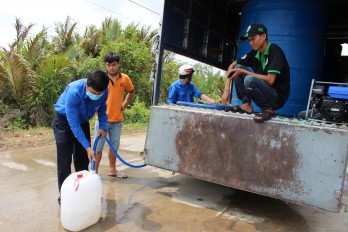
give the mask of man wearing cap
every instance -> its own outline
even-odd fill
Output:
[[[241,40],[248,40],[252,50],[242,57],[233,62],[229,67],[226,76],[225,89],[222,98],[222,102],[225,106],[230,99],[230,86],[232,79],[235,80],[235,85],[238,99],[242,101],[242,105],[238,106],[234,106],[227,109],[234,112],[247,113],[252,113],[253,109],[251,104],[251,100],[262,110],[253,118],[257,122],[263,122],[270,119],[276,115],[275,110],[280,109],[285,103],[288,98],[290,90],[290,69],[284,53],[280,47],[268,41],[267,28],[262,24],[253,24],[249,26],[245,35],[240,37]],[[247,71],[246,66],[251,67],[253,72]]]
[[[179,69],[179,79],[173,83],[171,85],[169,89],[168,98],[167,104],[175,104],[177,101],[194,102],[194,97],[201,99],[208,102],[212,104],[216,104],[215,100],[214,100],[207,96],[196,88],[194,84],[191,82],[192,78],[192,76],[195,70],[194,69],[191,65],[185,64],[186,65],[182,65]]]

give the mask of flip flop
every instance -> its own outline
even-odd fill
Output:
[[[225,109],[226,112],[231,111],[231,112],[240,113],[252,114],[252,112],[248,112],[244,110],[238,105],[237,106],[227,107]]]
[[[260,113],[256,114],[254,118],[253,118],[255,122],[257,122],[261,123],[267,121],[276,116],[277,115],[273,112],[267,111],[261,111]]]
[[[125,179],[129,177],[123,172],[122,171],[118,171],[117,174],[111,173],[108,174],[108,176],[113,177]]]

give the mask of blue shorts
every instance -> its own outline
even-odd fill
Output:
[[[106,130],[107,134],[106,135],[111,143],[115,150],[119,150],[121,132],[122,126],[122,122],[107,122],[106,126]],[[96,152],[98,152],[102,151],[105,143],[105,139],[99,139],[96,149]],[[97,119],[95,123],[94,133],[94,137],[95,139],[98,135],[99,129],[99,122]]]

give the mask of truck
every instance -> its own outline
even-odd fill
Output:
[[[321,97],[313,91],[317,83],[340,85],[347,82],[348,60],[346,56],[342,56],[342,48],[348,40],[348,15],[345,11],[348,7],[348,0],[307,0],[286,0],[282,1],[270,0],[165,0],[160,29],[160,36],[155,68],[155,74],[152,104],[150,108],[150,118],[144,150],[145,164],[211,182],[297,204],[309,206],[333,212],[338,212],[347,205],[342,200],[345,180],[347,176],[348,138],[348,128],[346,120],[316,120],[310,117],[303,119],[297,118],[297,113],[315,106],[313,98]],[[236,59],[247,53],[250,49],[248,42],[241,42],[238,37],[244,34],[248,25],[254,23],[262,23],[266,25],[269,39],[282,47],[287,57],[291,71],[291,94],[285,106],[277,112],[278,116],[264,123],[255,123],[252,115],[228,112],[212,107],[205,107],[201,104],[182,104],[168,105],[159,103],[161,80],[163,52],[167,50],[224,70]],[[347,115],[347,101],[341,99],[343,106],[342,116]],[[232,94],[231,104],[239,103],[236,95]],[[338,99],[330,99],[334,104]],[[231,84],[232,93],[234,88]]]

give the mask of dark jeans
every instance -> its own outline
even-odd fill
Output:
[[[278,96],[276,90],[269,85],[264,81],[259,79],[252,75],[242,75],[234,80],[238,99],[242,100],[244,104],[245,101],[251,102],[251,100],[262,110],[266,110],[271,108],[275,110],[281,108],[277,102]],[[241,68],[246,69],[246,67],[241,65],[236,64],[235,68]]]
[[[74,166],[76,172],[84,170],[88,170],[89,161],[86,150],[80,143],[76,138],[71,130],[66,117],[58,114],[57,113],[54,119],[53,126],[54,135],[56,140],[57,154],[57,166],[58,182],[58,186],[59,192],[64,181],[71,173],[71,168],[72,158],[73,156]],[[90,130],[89,123],[81,124],[81,127],[87,139],[90,141]]]

